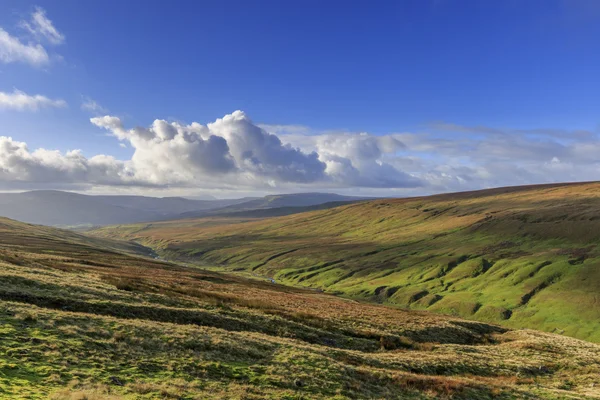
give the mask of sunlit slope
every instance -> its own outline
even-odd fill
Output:
[[[407,199],[379,200],[322,211],[238,224],[211,226],[199,220],[194,225],[182,226],[176,221],[146,226],[110,227],[94,232],[102,236],[132,239],[157,248],[165,255],[186,258],[203,264],[235,269],[245,269],[287,283],[304,285],[415,309],[424,309],[517,327],[525,327],[561,332],[579,338],[600,341],[600,262],[598,245],[600,237],[600,183],[583,183],[507,188]]]
[[[598,398],[600,394],[600,345],[562,336],[528,330],[509,330],[499,326],[432,314],[352,301],[310,290],[285,286],[122,254],[90,243],[108,243],[102,239],[91,240],[59,230],[0,220],[0,399],[257,399],[527,399]]]

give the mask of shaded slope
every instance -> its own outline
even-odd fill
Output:
[[[179,228],[176,221],[135,230],[119,227],[98,230],[94,234],[131,239],[152,246],[165,255],[221,268],[244,269],[287,283],[325,289],[350,296],[417,309],[423,309],[518,327],[528,327],[563,333],[600,342],[598,295],[597,288],[600,284],[600,183],[583,183],[506,188],[408,199],[378,200],[321,211],[231,225]]]
[[[86,236],[67,230],[49,227],[41,225],[35,225],[0,217],[0,250],[7,254],[11,251],[38,252],[42,254],[61,254],[86,255],[86,257],[99,259],[106,255],[112,255],[124,253],[131,255],[147,256],[154,255],[152,250],[136,243],[110,239]]]

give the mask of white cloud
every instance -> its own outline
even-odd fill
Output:
[[[319,160],[316,153],[307,154],[291,146],[282,144],[278,137],[268,133],[254,124],[243,112],[237,111],[205,126],[198,123],[188,125],[156,119],[149,128],[138,127],[127,130],[119,118],[111,116],[96,117],[91,119],[91,123],[108,130],[121,141],[127,141],[135,150],[132,160],[139,174],[145,180],[154,184],[191,184],[195,182],[225,182],[230,184],[255,185],[269,184],[268,181],[307,183],[324,179],[325,164]]]
[[[51,99],[45,96],[37,94],[35,95],[29,95],[22,91],[14,89],[12,93],[0,92],[0,109],[11,109],[21,111],[29,110],[30,111],[36,111],[42,108],[62,108],[67,107],[67,103],[61,99]]]
[[[0,29],[0,61],[4,63],[24,62],[36,66],[44,65],[49,63],[50,58],[44,47],[37,43],[24,43],[1,28]]]
[[[37,38],[40,39],[45,39],[54,45],[62,44],[65,40],[65,36],[55,28],[51,20],[47,18],[45,10],[37,6],[35,10],[32,14],[30,21],[21,21],[20,25],[27,30]]]
[[[31,16],[29,21],[23,20],[19,22],[19,26],[27,31],[31,40],[24,41],[23,38],[12,35],[0,26],[0,62],[5,63],[14,63],[18,62],[25,63],[38,67],[46,65],[50,63],[50,57],[46,49],[40,42],[46,41],[53,45],[63,44],[65,36],[56,29],[51,20],[47,18],[45,10],[41,8],[37,7]]]
[[[422,185],[410,190],[404,189],[404,193],[419,194],[436,192],[457,191],[522,184],[596,180],[600,175],[600,139],[596,132],[581,130],[547,129],[509,129],[481,126],[468,126],[442,122],[431,125],[429,130],[417,133],[397,133],[379,136],[344,132],[320,132],[310,131],[310,135],[298,134],[295,129],[286,130],[284,126],[276,126],[283,142],[294,143],[306,151],[316,151],[327,164],[327,174],[343,176],[346,181],[356,181],[358,186],[385,187],[389,188],[402,187],[389,178],[399,178],[403,172],[410,178],[418,178]]]
[[[82,99],[81,108],[82,110],[90,112],[90,113],[99,115],[100,114],[104,114],[108,113],[108,109],[105,108],[93,99],[89,97],[83,95]]]
[[[285,142],[296,144],[305,151],[313,151],[319,154],[319,159],[327,164],[326,173],[331,181],[342,186],[352,186],[376,188],[402,188],[423,186],[421,180],[415,175],[411,175],[401,168],[390,163],[390,161],[399,158],[397,153],[406,151],[406,145],[395,135],[374,136],[367,133],[333,132],[308,135],[300,134],[294,129],[290,131],[282,126],[277,126],[278,131]]]
[[[106,155],[98,155],[87,159],[79,150],[64,153],[43,149],[30,151],[25,144],[5,137],[0,140],[0,182],[5,186],[15,183],[37,185],[53,182],[58,187],[69,185],[118,188],[145,187],[155,190],[212,190],[249,193],[281,191],[326,190],[365,195],[411,195],[521,184],[595,180],[600,176],[600,140],[594,132],[572,132],[549,129],[523,130],[508,130],[490,127],[462,127],[452,124],[438,125],[431,130],[418,133],[395,133],[377,136],[366,133],[334,132],[315,132],[308,128],[287,130],[285,126],[278,126],[269,133],[270,125],[255,125],[245,113],[237,111],[208,124],[171,122],[157,119],[147,127],[128,128],[120,118],[108,115],[91,118],[93,124],[109,131],[122,145],[133,149],[133,156],[125,161]]]
[[[311,129],[309,127],[301,125],[288,125],[266,124],[257,124],[260,128],[270,133],[278,135],[281,134],[293,134],[308,135],[311,133]]]
[[[337,146],[330,137],[321,148],[323,152],[301,150],[254,124],[244,112],[237,111],[206,125],[194,123],[188,125],[156,119],[149,127],[126,128],[120,118],[108,115],[89,119],[93,124],[109,131],[124,145],[132,146],[134,152],[131,159],[122,161],[107,155],[98,155],[87,159],[79,150],[64,153],[45,149],[29,150],[26,144],[7,137],[0,138],[0,180],[6,185],[14,182],[35,184],[53,182],[59,185],[128,186],[175,187],[186,188],[195,187],[240,190],[290,190],[322,188],[379,187],[414,187],[420,184],[419,180],[380,160],[387,153],[403,148],[403,144],[392,138],[379,138],[368,135],[349,137],[348,143],[338,155],[333,148]]]
[[[127,176],[128,168],[126,164],[108,156],[98,156],[88,159],[82,155],[81,151],[75,150],[63,153],[54,150],[38,149],[34,151],[30,151],[25,143],[16,141],[9,137],[0,136],[0,181],[18,183],[22,182],[46,184],[50,182],[55,184],[72,183],[91,183],[111,185],[127,183],[134,181]]]

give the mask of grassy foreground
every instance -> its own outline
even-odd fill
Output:
[[[241,270],[274,278],[279,282],[322,289],[350,297],[391,304],[405,308],[426,310],[519,328],[525,327],[564,334],[600,343],[600,246],[600,183],[581,183],[505,188],[418,198],[378,200],[321,211],[255,221],[187,220],[138,225],[108,227],[94,231],[94,235],[134,240],[154,248],[163,255],[226,270]]]
[[[493,325],[417,311],[409,311],[348,300],[305,289],[298,289],[165,263],[118,252],[116,242],[89,239],[72,233],[0,219],[0,399],[196,399],[217,398],[240,399],[407,399],[448,398],[481,399],[504,398],[597,398],[600,394],[600,346],[564,336],[527,330],[509,330]],[[146,251],[125,246],[128,251]]]

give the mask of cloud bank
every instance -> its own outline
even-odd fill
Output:
[[[358,167],[364,176],[369,175],[371,183],[379,177],[383,180],[379,188],[397,189],[403,186],[394,184],[394,180],[401,176],[377,165],[388,165],[413,177],[419,179],[422,184],[414,189],[408,189],[376,192],[382,194],[423,194],[456,191],[525,184],[600,180],[600,139],[596,132],[581,130],[547,129],[511,129],[483,126],[470,126],[441,122],[430,125],[427,130],[417,133],[397,133],[379,136],[341,132],[311,132],[309,128],[302,129],[293,125],[289,131],[283,125],[275,128],[284,142],[294,143],[306,151],[316,150],[324,160],[329,156],[333,161],[337,155],[353,161],[353,166]],[[358,182],[357,186],[374,186]]]
[[[242,111],[236,111],[206,125],[195,123],[188,125],[156,119],[149,128],[138,127],[126,129],[120,119],[112,116],[97,117],[90,119],[93,124],[107,130],[122,142],[126,142],[135,150],[130,162],[137,181],[153,185],[225,185],[233,187],[255,188],[303,186],[321,186],[344,187],[360,186],[371,187],[414,187],[420,184],[419,180],[404,173],[387,164],[377,160],[382,154],[377,146],[383,145],[401,147],[401,143],[384,139],[381,144],[377,139],[363,137],[349,147],[347,153],[336,153],[329,151],[303,151],[289,143],[284,144],[277,135],[268,132],[256,124]],[[368,150],[358,150],[363,142],[371,146]]]
[[[101,154],[86,158],[80,150],[64,152],[44,149],[30,150],[26,144],[7,137],[0,137],[0,187],[54,185],[58,187],[128,187],[166,189],[182,188],[191,190],[270,191],[334,190],[349,193],[356,190],[379,195],[406,195],[465,190],[520,184],[592,180],[600,178],[600,142],[595,132],[548,129],[520,130],[438,123],[419,133],[395,133],[377,136],[366,133],[336,132],[313,132],[307,127],[256,125],[243,111],[236,111],[205,125],[195,122],[188,124],[157,119],[145,127],[127,127],[120,117],[108,115],[90,118],[92,124],[108,132],[120,145],[133,151],[130,159],[120,160],[110,155]]]
[[[399,140],[391,138],[379,138],[364,134],[345,138],[326,138],[318,149],[305,151],[289,143],[283,143],[280,138],[257,125],[242,111],[236,111],[205,125],[194,122],[188,125],[156,119],[150,126],[126,128],[121,119],[110,115],[91,118],[91,123],[107,131],[124,145],[135,150],[129,160],[119,160],[109,155],[97,155],[87,159],[79,149],[62,153],[55,150],[40,149],[30,150],[26,144],[7,137],[0,137],[0,179],[4,187],[17,183],[21,185],[54,182],[58,185],[125,186],[168,188],[178,187],[191,188],[215,188],[237,190],[293,190],[310,188],[393,187],[418,187],[422,182],[381,159],[384,154],[405,148]]]

